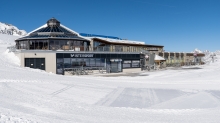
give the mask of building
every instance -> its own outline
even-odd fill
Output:
[[[172,55],[172,53],[166,54],[168,53],[163,53],[164,46],[158,45],[148,45],[143,42],[126,40],[116,37],[91,34],[82,33],[78,33],[61,24],[59,21],[52,17],[46,24],[29,33],[24,37],[15,40],[16,44],[16,48],[18,51],[17,55],[21,61],[21,66],[26,67],[41,69],[50,72],[58,74],[63,74],[70,69],[83,67],[85,68],[98,69],[102,68],[111,70],[109,72],[121,72],[125,69],[134,68],[140,68],[145,62],[140,61],[146,61],[145,55],[155,54],[166,59],[166,61],[170,61],[173,56],[177,59],[177,57],[183,59],[188,55],[183,55],[181,54],[177,55]]]
[[[21,61],[21,66],[41,69],[50,72],[58,74],[64,74],[66,69],[67,70],[70,68],[76,68],[81,66],[95,69],[98,68],[110,68],[110,72],[121,72],[127,68],[140,68],[141,51],[157,51],[155,52],[163,51],[163,46],[157,45],[147,45],[142,42],[123,40],[118,38],[106,36],[96,35],[87,34],[87,36],[78,33],[62,25],[59,21],[53,18],[48,20],[46,24],[27,34],[27,36],[15,40],[16,44],[16,48],[20,51],[18,55]]]

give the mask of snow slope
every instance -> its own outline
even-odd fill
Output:
[[[17,36],[23,36],[27,34],[25,30],[19,30],[17,27],[10,24],[2,23],[0,21],[0,34],[5,34]]]
[[[166,123],[173,122],[184,123],[188,122],[207,123],[218,123],[220,120],[220,82],[219,78],[220,68],[219,53],[216,57],[217,61],[204,66],[186,67],[182,69],[171,69],[152,72],[141,72],[139,77],[108,77],[86,76],[67,76],[57,75],[34,69],[19,67],[19,60],[12,53],[8,53],[6,49],[13,41],[15,37],[4,37],[7,35],[0,35],[0,39],[2,42],[0,44],[0,122],[51,123],[61,123],[85,122],[92,123],[126,123],[142,122],[149,123]]]

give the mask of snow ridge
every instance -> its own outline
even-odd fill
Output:
[[[0,21],[0,34],[4,34],[18,36],[23,36],[27,34],[28,33],[24,30],[19,30],[16,26],[10,25],[12,24],[2,23]]]

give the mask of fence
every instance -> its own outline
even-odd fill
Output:
[[[111,72],[110,67],[86,67],[80,66],[82,67],[72,68],[65,68],[64,71],[65,71],[72,75],[85,75],[94,74],[94,70],[98,70],[98,72],[103,74],[104,73],[110,73]]]

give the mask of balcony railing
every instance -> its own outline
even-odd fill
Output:
[[[144,49],[140,47],[141,48],[135,47],[120,47],[112,46],[114,47],[100,46],[96,47],[86,46],[76,46],[62,45],[64,46],[56,45],[51,45],[49,47],[47,46],[28,47],[20,47],[17,49],[33,50],[46,50],[59,51],[63,50],[61,51],[78,51],[78,52],[82,51],[87,52],[91,51],[96,52],[141,52],[146,51],[146,52],[148,51]]]

